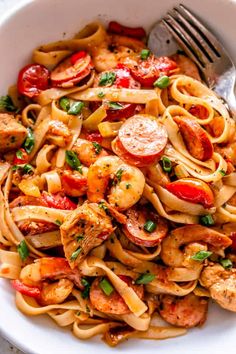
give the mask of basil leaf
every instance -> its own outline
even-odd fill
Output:
[[[196,261],[202,262],[203,261],[208,258],[208,257],[212,255],[212,252],[208,251],[200,251],[198,252],[190,258]]]
[[[155,275],[150,273],[145,273],[143,274],[142,274],[136,279],[135,284],[147,284],[154,280],[155,279]]]
[[[30,154],[33,148],[35,143],[34,138],[34,136],[32,131],[29,127],[27,130],[28,131],[28,135],[24,142],[23,146],[27,153]]]
[[[4,96],[1,96],[0,99],[0,111],[4,111],[15,112],[17,109],[14,105],[10,96],[8,95]]]
[[[26,240],[22,240],[18,246],[17,245],[17,250],[19,254],[22,261],[26,260],[29,255],[29,250],[27,245],[25,241]]]
[[[69,166],[75,170],[81,172],[79,173],[83,174],[82,171],[82,166],[80,161],[77,156],[75,152],[68,150],[66,152],[66,159],[65,157],[66,162]]]

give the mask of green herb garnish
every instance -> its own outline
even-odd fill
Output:
[[[66,97],[61,97],[63,98],[60,98],[59,103],[60,107],[65,111],[68,112],[68,111],[70,108],[70,100]]]
[[[25,140],[23,146],[27,153],[30,154],[34,146],[35,142],[33,133],[31,129],[29,128],[26,130],[28,131],[28,135]]]
[[[170,80],[168,76],[162,76],[158,78],[154,83],[154,87],[159,87],[157,88],[163,89],[169,86],[170,82]]]
[[[114,290],[113,286],[110,283],[106,278],[104,278],[100,281],[99,285],[102,290],[105,294],[105,295],[110,296]]]
[[[200,223],[205,226],[211,226],[215,224],[213,223],[215,223],[213,218],[212,215],[209,214],[201,217],[200,218]]]
[[[8,95],[4,96],[1,96],[0,99],[0,111],[4,111],[15,112],[17,109],[14,105],[10,96]]]
[[[61,221],[57,219],[56,221],[55,219],[55,224],[59,226],[63,225],[62,224],[62,222]]]
[[[77,241],[78,242],[79,242],[84,239],[84,235],[82,234],[77,235],[79,236],[75,236],[75,237]]]
[[[155,279],[155,275],[150,273],[145,273],[143,274],[142,274],[136,279],[135,284],[147,284],[154,280]]]
[[[98,203],[98,207],[106,212],[108,209],[107,205],[102,201]]]
[[[227,175],[226,174],[226,172],[222,169],[218,171],[220,172],[219,173],[223,176]]]
[[[106,95],[102,92],[99,92],[97,96],[100,98],[104,98],[105,96]]]
[[[191,255],[191,259],[193,259],[193,260],[201,262],[208,258],[208,257],[212,255],[212,252],[208,251],[200,251],[198,252],[192,256]]]
[[[23,159],[23,152],[20,150],[19,149],[16,153],[16,157],[19,159]]]
[[[29,250],[27,245],[25,241],[26,240],[22,240],[18,246],[17,245],[17,250],[19,254],[22,261],[26,260],[29,255]]]
[[[162,167],[165,172],[170,173],[172,169],[172,163],[170,159],[166,157],[163,157],[161,161],[162,161]]]
[[[23,173],[26,174],[30,174],[34,172],[34,170],[33,166],[29,164],[25,164],[22,169]]]
[[[95,150],[96,155],[97,154],[101,154],[100,153],[102,149],[102,146],[98,143],[96,142],[92,142],[93,146]]]
[[[84,106],[84,103],[80,101],[72,103],[68,111],[68,114],[71,115],[76,115],[80,114]]]
[[[72,253],[70,259],[71,261],[75,261],[81,252],[83,250],[79,247],[77,250]]]
[[[140,58],[143,60],[146,60],[150,55],[150,50],[146,49],[143,49],[140,54]]]
[[[123,105],[121,103],[117,102],[108,102],[108,107],[113,110],[118,110],[123,109]]]
[[[225,269],[231,269],[233,266],[232,261],[229,259],[222,259],[221,258],[220,263]]]
[[[156,229],[157,225],[156,223],[150,220],[148,220],[144,225],[144,230],[150,233],[151,233]]]
[[[122,176],[122,175],[124,171],[121,167],[116,173],[115,176],[120,183]]]
[[[86,280],[88,279],[82,278],[81,281],[82,285],[85,287],[83,291],[82,292],[82,298],[85,299],[89,298],[90,287],[90,283]]]
[[[126,189],[128,189],[132,186],[131,185],[130,183],[126,183]]]
[[[112,85],[116,79],[116,74],[113,72],[103,72],[101,76],[99,82],[99,86],[101,86]]]
[[[77,156],[75,152],[68,150],[66,152],[66,157],[65,159],[67,164],[73,169],[83,174],[82,170],[82,166],[80,161]]]

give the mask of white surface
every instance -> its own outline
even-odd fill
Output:
[[[5,93],[8,85],[14,82],[19,68],[30,58],[31,50],[36,46],[42,43],[61,38],[64,31],[68,37],[75,32],[82,26],[95,18],[105,19],[114,19],[130,25],[143,25],[149,27],[178,1],[172,0],[55,0],[34,0],[28,5],[18,11],[15,17],[11,16],[0,25],[0,46],[2,54],[0,58],[1,77],[0,84],[0,94]],[[67,353],[74,354],[82,354],[93,353],[100,354],[115,353],[130,353],[143,354],[154,350],[161,354],[200,354],[235,353],[236,323],[236,316],[217,307],[211,307],[206,325],[201,329],[195,329],[189,332],[186,336],[164,341],[144,341],[130,340],[117,348],[111,349],[105,346],[99,338],[89,341],[80,341],[73,337],[69,330],[59,328],[49,319],[43,316],[35,318],[26,317],[16,310],[14,303],[14,295],[8,283],[0,279],[0,331],[25,352],[36,354],[63,354]],[[235,22],[236,18],[236,2],[227,0],[187,0],[182,2],[188,5],[210,24],[232,54],[236,59],[236,48],[235,44],[236,32]],[[16,1],[12,0],[5,1],[9,6]],[[21,3],[17,0],[17,6]]]

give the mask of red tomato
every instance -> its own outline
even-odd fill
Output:
[[[151,55],[145,60],[139,59],[138,62],[130,63],[129,68],[130,66],[131,73],[135,80],[141,83],[142,87],[152,87],[155,81],[162,75],[171,75],[177,69],[177,65],[174,61],[167,57],[161,57],[157,58],[153,55]]]
[[[85,51],[80,51],[74,54],[70,57],[70,61],[72,65],[75,65],[78,60],[82,58],[85,58],[87,54]]]
[[[62,186],[65,193],[70,196],[74,197],[78,197],[84,195],[87,191],[87,178],[80,174],[79,173],[73,174],[68,171],[65,171],[61,178]]]
[[[50,194],[44,191],[42,194],[42,199],[47,203],[48,207],[53,208],[65,210],[73,210],[77,208],[77,205],[73,202],[67,197],[60,194],[61,193],[54,194]]]
[[[83,79],[88,76],[93,68],[91,57],[88,53],[82,52],[79,52],[64,60],[51,72],[51,77],[52,85],[58,87],[72,87],[77,84]],[[84,54],[85,53],[85,57]]]
[[[194,105],[189,109],[189,113],[190,113],[200,119],[207,119],[208,117],[208,111],[204,106],[198,105]]]
[[[26,164],[28,161],[29,156],[27,152],[24,150],[26,149],[20,148],[17,153],[19,157],[18,158],[16,154],[14,157],[13,162],[14,165]],[[20,157],[21,156],[23,157]]]
[[[34,287],[28,286],[24,284],[19,280],[12,280],[11,283],[13,288],[17,291],[24,295],[35,298],[39,298],[41,293],[41,291],[38,287]]]
[[[193,178],[183,178],[174,182],[168,183],[166,186],[167,190],[179,198],[186,201],[198,204],[202,204],[205,208],[209,208],[213,206],[214,202],[214,196],[212,191],[210,187],[204,182],[200,180]]]
[[[17,85],[19,93],[24,95],[30,98],[37,97],[40,93],[42,91],[48,89],[49,85],[49,80],[50,74],[47,68],[42,65],[38,64],[29,64],[20,70],[18,77],[18,80]]]
[[[97,131],[89,133],[87,132],[85,137],[86,139],[87,140],[93,142],[98,142],[96,143],[101,144],[103,139],[103,138],[99,131]]]
[[[140,84],[132,78],[130,73],[130,69],[126,66],[122,64],[118,64],[116,69],[112,70],[116,75],[115,81],[112,85],[110,84],[101,87],[102,92],[102,87],[106,87],[111,86],[115,88],[140,89]],[[119,107],[110,107],[107,111],[107,116],[105,120],[112,121],[129,118],[139,111],[140,105],[127,103],[123,103],[119,102]],[[104,72],[97,76],[94,87],[100,87],[99,82],[102,75],[104,75]],[[99,102],[92,103],[92,107],[95,111],[100,105]]]
[[[130,27],[124,26],[115,21],[111,21],[108,26],[108,31],[113,33],[130,37],[137,38],[142,38],[146,37],[146,33],[144,29],[141,27],[132,28]]]

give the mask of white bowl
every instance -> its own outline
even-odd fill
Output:
[[[141,25],[147,29],[177,3],[175,0],[66,0],[21,0],[15,7],[0,20],[0,46],[1,50],[0,61],[0,94],[5,94],[9,85],[15,82],[18,71],[30,58],[32,50],[38,45],[62,38],[68,38],[89,22],[95,19],[105,22],[115,19],[130,26]],[[81,354],[94,353],[98,354],[117,353],[121,352],[142,354],[156,350],[159,354],[168,353],[175,354],[179,353],[183,354],[198,353],[204,354],[229,353],[235,353],[235,341],[236,335],[235,314],[223,310],[215,306],[211,306],[207,322],[202,328],[189,331],[187,335],[179,338],[162,341],[152,341],[130,340],[113,349],[108,348],[99,338],[87,341],[80,341],[73,336],[68,329],[61,329],[48,318],[43,316],[31,318],[26,317],[17,310],[14,303],[14,295],[7,281],[0,280],[0,330],[2,334],[18,347],[27,353],[50,354]],[[236,48],[235,44],[236,34],[236,2],[228,0],[187,0],[182,2],[188,6],[208,23],[231,54],[236,60]]]

